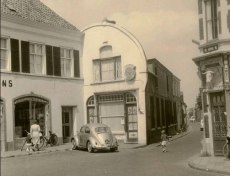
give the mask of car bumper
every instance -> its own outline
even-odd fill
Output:
[[[118,146],[117,145],[113,145],[111,146],[95,146],[92,148],[99,150],[110,150],[111,149],[118,148]]]

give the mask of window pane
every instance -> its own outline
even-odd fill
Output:
[[[114,80],[114,60],[104,60],[106,61],[102,61],[101,64],[101,69],[102,81],[110,80]]]
[[[1,38],[1,48],[6,49],[7,47],[6,39]]]
[[[71,58],[71,50],[66,50],[66,58]]]
[[[96,82],[100,81],[100,62],[96,61],[93,62],[94,66],[93,64],[94,69],[93,67],[94,71],[94,81]]]
[[[62,58],[63,56],[64,58],[64,50],[65,49],[61,48],[61,54],[60,52]]]
[[[35,53],[35,45],[34,44],[30,44],[30,53]]]
[[[30,71],[31,73],[35,73],[35,69],[34,66],[35,64],[34,59],[34,55],[30,55]]]
[[[37,50],[36,54],[37,54],[41,55],[42,53],[42,45],[37,45]]]
[[[6,57],[7,51],[5,50],[1,50],[1,59],[2,59],[6,60],[7,56]]]
[[[64,59],[61,59],[61,75],[65,75],[64,63]]]
[[[6,60],[2,59],[1,60],[1,69],[6,69],[7,64]]]
[[[42,73],[42,56],[36,56],[36,66],[35,64],[36,69],[36,73]]]
[[[70,75],[71,65],[71,60],[70,59],[66,59],[66,76],[70,76],[71,74]]]

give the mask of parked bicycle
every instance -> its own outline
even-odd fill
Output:
[[[51,132],[50,130],[49,133],[49,138],[46,137],[43,133],[43,131],[41,131],[41,135],[39,139],[36,144],[32,144],[33,150],[37,150],[39,151],[43,146],[47,146],[45,147],[49,146],[47,145],[54,146],[58,145],[58,138],[56,134]],[[30,133],[25,130],[27,134],[27,136],[23,145],[21,149],[22,151],[24,147],[27,142],[29,137],[31,137],[30,134]]]

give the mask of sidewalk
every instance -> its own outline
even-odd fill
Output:
[[[48,153],[62,151],[68,151],[72,150],[72,144],[70,143],[65,143],[67,144],[58,145],[60,146],[47,147],[39,151],[31,152],[29,153],[24,150],[23,151],[19,150],[13,151],[1,152],[1,159],[6,158],[17,157],[29,155],[34,155]],[[132,149],[146,146],[147,145],[139,144],[125,144],[122,142],[123,143],[119,143],[119,148],[122,149]]]
[[[202,157],[198,155],[196,155],[189,160],[188,165],[192,168],[209,172],[212,172],[222,174],[230,175],[230,160],[227,159],[223,157]]]
[[[34,155],[48,153],[60,151],[67,151],[71,150],[72,146],[71,142],[57,146],[49,147],[42,149],[44,150],[32,152],[29,153],[24,150],[23,151],[19,150],[13,151],[1,152],[1,159],[6,158],[17,157],[29,155]],[[156,143],[148,145],[138,144],[130,144],[128,143],[124,144],[123,142],[119,142],[119,148],[122,149],[136,149],[146,147],[160,146],[160,143]],[[172,141],[176,139],[180,138],[190,133],[190,130],[188,130],[188,131],[181,134],[176,135],[171,138],[170,141]]]

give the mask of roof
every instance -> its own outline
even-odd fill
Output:
[[[1,14],[5,14],[19,17],[28,20],[41,23],[47,24],[47,25],[59,27],[71,30],[78,30],[75,26],[71,24],[67,21],[61,17],[48,7],[39,0],[1,0]]]

